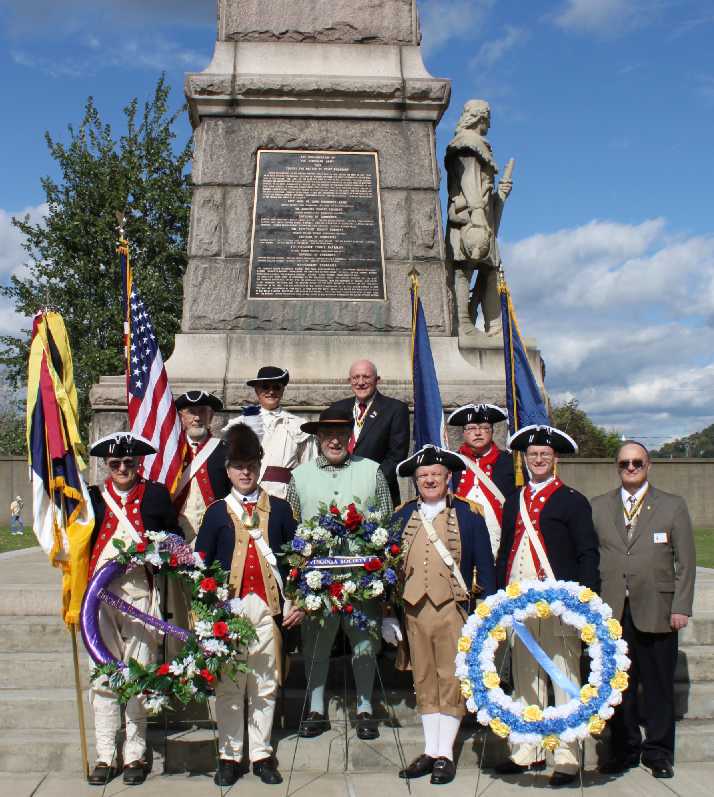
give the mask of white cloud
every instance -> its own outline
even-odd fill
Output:
[[[714,393],[714,352],[711,345],[714,322],[714,236],[691,236],[672,234],[664,219],[653,219],[631,225],[608,221],[593,221],[579,227],[531,237],[503,245],[503,258],[523,334],[537,341],[547,365],[547,388],[556,402],[575,396],[597,422],[635,436],[648,437],[654,446],[674,435],[683,435],[710,424],[714,415],[711,398]]]
[[[481,23],[490,9],[494,4],[494,0],[418,0],[419,13],[422,36],[422,49],[427,55],[438,50],[451,41],[457,39],[473,39],[477,34]]]
[[[476,66],[480,65],[486,68],[490,68],[503,58],[516,47],[526,40],[528,36],[527,32],[522,28],[507,25],[502,36],[490,40],[481,45],[476,55],[472,60],[472,65]]]
[[[581,33],[590,33],[612,35],[622,32],[623,28],[631,25],[638,15],[638,3],[631,0],[566,0],[565,6],[555,18],[555,24],[566,30]]]

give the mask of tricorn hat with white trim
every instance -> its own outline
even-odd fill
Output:
[[[554,427],[546,425],[530,425],[522,428],[509,437],[507,444],[508,449],[512,451],[526,451],[530,445],[551,447],[555,452],[560,454],[577,453],[578,449],[577,443],[570,436]]]
[[[100,457],[137,457],[155,454],[156,450],[149,441],[142,437],[128,432],[118,432],[106,436],[95,442],[90,449],[90,455]]]
[[[464,427],[468,424],[477,423],[485,423],[494,424],[508,419],[508,415],[506,411],[495,405],[489,404],[469,404],[458,408],[449,415],[447,421],[448,425]]]
[[[273,366],[264,366],[259,369],[256,378],[247,381],[247,386],[256,387],[263,383],[278,382],[284,385],[289,384],[289,372],[285,369]]]
[[[427,444],[407,459],[399,463],[396,470],[398,476],[404,477],[413,476],[417,468],[423,466],[442,465],[452,472],[462,470],[466,467],[464,462],[460,456],[448,450],[435,446],[431,444]]]
[[[216,396],[206,391],[200,390],[190,390],[175,399],[175,407],[179,410],[189,407],[207,406],[215,411],[219,411],[223,410],[223,402]]]

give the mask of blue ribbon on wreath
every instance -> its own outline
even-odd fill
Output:
[[[572,698],[579,698],[581,690],[560,671],[537,642],[528,629],[524,624],[514,619],[513,624],[513,629],[521,641],[535,660],[551,679],[554,684],[556,684]]]

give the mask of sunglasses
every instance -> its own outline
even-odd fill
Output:
[[[619,470],[626,470],[630,468],[630,467],[635,470],[639,470],[643,468],[645,463],[642,459],[630,459],[626,460],[619,460],[617,464]]]
[[[137,465],[135,458],[122,458],[124,459],[109,460],[107,464],[110,470],[117,471],[123,467],[127,470],[134,469]]]

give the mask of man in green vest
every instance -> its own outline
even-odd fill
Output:
[[[320,514],[320,503],[328,505],[334,502],[341,510],[358,499],[361,510],[371,509],[387,516],[392,512],[392,502],[388,483],[378,464],[372,460],[350,455],[348,446],[354,423],[354,414],[332,406],[320,414],[319,421],[302,424],[301,430],[317,436],[319,454],[316,459],[299,466],[293,471],[286,495],[298,523]],[[300,728],[301,737],[312,738],[331,728],[325,710],[325,686],[328,674],[330,653],[340,622],[352,646],[352,663],[357,695],[357,736],[366,740],[377,738],[380,733],[373,718],[371,700],[379,643],[368,631],[358,628],[349,615],[332,615],[321,626],[319,620],[306,619],[302,626],[303,649],[310,701],[308,713]],[[370,620],[379,620],[379,605],[377,601],[366,601],[361,608]]]

